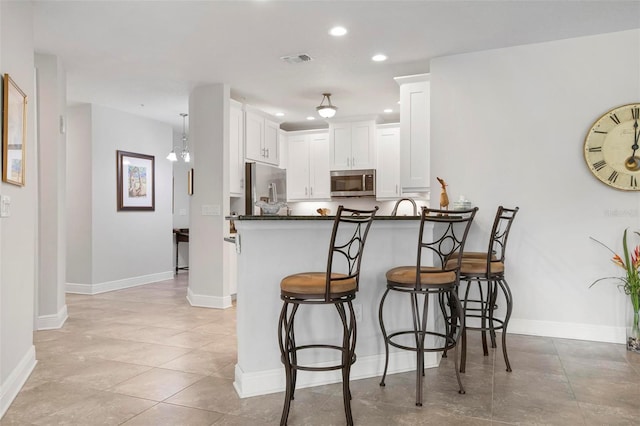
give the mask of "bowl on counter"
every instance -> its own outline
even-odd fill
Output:
[[[262,201],[259,201],[255,203],[256,206],[261,208],[262,215],[277,215],[281,208],[288,206],[286,203],[282,202],[271,203]]]

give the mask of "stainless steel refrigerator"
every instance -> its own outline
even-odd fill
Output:
[[[271,203],[282,202],[286,202],[286,170],[273,166],[266,165],[248,161],[245,165],[245,215],[260,215],[260,208],[256,206],[256,202],[261,201],[267,201]]]

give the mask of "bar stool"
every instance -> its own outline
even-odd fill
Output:
[[[386,272],[387,287],[382,297],[379,308],[379,320],[385,344],[385,366],[380,386],[384,386],[389,362],[389,346],[416,352],[417,356],[416,373],[416,406],[422,406],[422,389],[424,370],[424,353],[454,350],[454,365],[460,393],[465,394],[458,369],[457,345],[464,325],[464,316],[462,307],[457,291],[459,283],[459,272],[461,261],[461,256],[471,223],[478,209],[459,211],[434,210],[423,207],[418,240],[417,261],[415,265],[396,267]],[[390,291],[409,294],[410,298],[413,328],[388,333],[384,324],[384,303]],[[438,304],[445,320],[445,329],[427,328],[427,320],[431,295],[437,296]],[[434,344],[431,348],[425,346],[426,336],[433,336]],[[433,232],[425,232],[425,223],[433,223]],[[401,342],[402,336],[413,336],[409,343]]]
[[[468,320],[462,338],[462,351],[460,372],[465,372],[467,343],[466,330],[481,330],[484,356],[488,356],[488,351],[486,335],[489,331],[491,342],[491,347],[496,349],[496,330],[502,330],[502,349],[507,371],[512,371],[507,352],[506,339],[508,323],[512,312],[513,303],[511,291],[505,277],[505,254],[508,237],[514,218],[520,208],[509,209],[499,206],[496,213],[490,236],[487,252],[471,252],[463,253],[460,275],[460,282],[467,282],[462,301],[466,318],[475,318],[480,320],[480,326],[470,325]],[[505,314],[499,318],[495,317],[499,288],[505,300]],[[470,298],[469,294],[474,282],[477,283],[477,298]]]
[[[350,401],[351,397],[349,385],[350,369],[355,360],[356,330],[355,314],[352,303],[358,290],[361,260],[368,232],[378,207],[373,210],[355,210],[339,206],[334,222],[330,242],[326,271],[301,273],[285,277],[281,282],[281,299],[284,301],[279,320],[279,344],[286,375],[286,390],[284,406],[281,418],[281,425],[286,425],[295,389],[297,370],[314,371],[328,371],[340,369],[342,373],[344,408],[348,426],[353,424]],[[294,327],[295,316],[299,307],[306,304],[321,305],[333,304],[337,310],[342,326],[342,345],[318,343],[296,346]],[[341,353],[341,362],[330,366],[307,366],[298,364],[298,352],[309,349],[325,349],[336,350]]]

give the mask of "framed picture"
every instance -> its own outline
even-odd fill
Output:
[[[192,168],[191,167],[188,171],[187,181],[188,185],[188,195],[193,195],[194,191],[194,169]]]
[[[20,186],[24,186],[25,182],[25,153],[27,117],[27,96],[10,77],[9,74],[4,74],[3,85],[3,110],[2,143],[2,181]]]
[[[117,211],[125,210],[140,211],[148,210],[155,211],[155,194],[154,181],[155,179],[154,156],[140,154],[117,150]]]

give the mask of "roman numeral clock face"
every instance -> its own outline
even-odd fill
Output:
[[[603,183],[620,190],[636,191],[640,190],[640,103],[635,103],[614,108],[599,118],[590,129],[585,139],[584,152],[586,163],[593,174]]]

